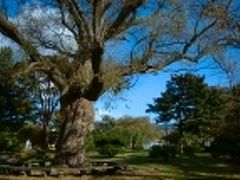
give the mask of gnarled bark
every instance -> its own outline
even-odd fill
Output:
[[[89,133],[93,128],[93,122],[94,116],[93,103],[85,98],[79,98],[67,105],[63,105],[62,114],[63,120],[59,138],[57,146],[57,152],[55,160],[58,165],[64,166],[75,167],[79,167],[83,166],[86,158],[85,155],[85,140]]]

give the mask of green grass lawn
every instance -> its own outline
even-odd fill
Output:
[[[146,180],[157,179],[184,179],[215,179],[219,180],[228,179],[240,179],[240,163],[232,162],[228,160],[217,159],[213,159],[209,156],[205,154],[198,155],[194,156],[177,156],[166,161],[162,159],[155,159],[149,158],[147,152],[136,152],[132,153],[127,153],[118,155],[113,158],[103,158],[99,156],[93,155],[89,155],[90,159],[95,160],[103,160],[114,161],[124,163],[128,165],[127,170],[121,173],[111,175],[93,176],[71,177],[67,176],[60,179],[67,180],[76,180],[74,179],[93,180],[97,179],[104,180],[109,180],[113,179],[124,180],[135,180],[142,179]],[[49,177],[43,178],[45,177],[36,178],[38,177],[23,177],[1,176],[0,174],[0,179],[9,180],[22,180],[29,179],[33,180],[36,179],[40,179],[53,180],[58,178]]]
[[[112,160],[121,162],[126,163],[131,171],[133,176],[141,176],[145,179],[219,179],[217,180],[226,179],[240,179],[240,164],[235,163],[230,161],[219,159],[214,159],[209,156],[205,154],[198,155],[194,156],[177,156],[166,161],[162,159],[154,159],[148,158],[148,152],[142,152],[140,153],[131,153],[123,154],[119,155],[112,159]]]

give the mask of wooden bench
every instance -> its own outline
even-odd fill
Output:
[[[126,164],[121,163],[112,161],[104,160],[98,161],[100,160],[95,161],[97,160],[93,160],[92,162],[91,160],[91,165],[94,167],[109,167],[109,169],[118,170],[126,170],[127,166]]]
[[[126,170],[126,165],[119,163],[111,161],[94,161],[90,162],[90,166],[79,168],[71,168],[57,167],[45,166],[46,162],[47,161],[41,160],[33,160],[26,162],[21,166],[5,165],[0,165],[0,174],[18,174],[32,176],[53,176],[72,175],[76,175],[78,176],[84,174],[94,174],[92,175],[99,174],[111,174],[115,173],[119,171]]]

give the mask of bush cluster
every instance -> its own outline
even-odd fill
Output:
[[[112,157],[119,153],[123,151],[124,144],[121,140],[116,137],[101,136],[97,136],[99,137],[96,137],[94,141],[95,141],[96,151],[103,155],[107,157]]]
[[[240,143],[237,143],[229,141],[224,140],[224,138],[217,138],[211,145],[208,150],[211,153],[212,157],[226,156],[230,156],[232,158],[240,158]]]
[[[19,141],[17,134],[12,132],[6,131],[5,132],[1,132],[0,135],[0,150],[2,151],[9,152],[18,151],[18,150],[23,148],[24,146],[24,144]]]
[[[176,155],[177,151],[177,149],[175,145],[171,145],[170,144],[166,145],[154,145],[150,148],[149,153],[149,157],[154,158],[159,158],[161,157],[165,159],[166,160],[167,160],[171,157],[174,157]]]
[[[199,140],[198,136],[191,134],[184,134],[184,135],[181,139],[179,143],[183,145],[182,146],[183,150],[182,148],[184,154],[188,155],[192,155],[201,151],[202,148],[199,142]]]

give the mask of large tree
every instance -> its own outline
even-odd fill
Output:
[[[167,82],[166,91],[160,94],[162,95],[155,99],[153,104],[149,104],[148,107],[147,112],[151,112],[158,115],[156,119],[158,123],[166,122],[175,124],[179,133],[179,138],[182,138],[184,132],[194,134],[203,139],[208,137],[211,135],[211,131],[213,131],[219,127],[219,124],[223,123],[224,115],[225,117],[224,111],[227,93],[223,88],[215,87],[210,87],[204,82],[204,78],[202,77],[187,73],[182,75],[173,75],[169,81]]]
[[[37,108],[34,100],[32,91],[33,87],[29,80],[24,77],[22,77],[16,81],[12,80],[11,76],[13,73],[13,69],[15,62],[13,54],[11,48],[6,47],[2,47],[0,50],[0,126],[0,151],[14,151],[22,147],[22,143],[18,135],[18,130],[24,126],[25,122],[34,121],[36,117],[35,115],[37,110]]]
[[[13,68],[15,63],[12,50],[7,47],[0,48],[0,121],[2,125],[1,132],[9,128],[13,130],[22,125],[27,121],[34,121],[35,115],[37,109],[35,105],[35,100],[31,98],[33,94],[31,90],[33,89],[32,84],[23,77],[17,81],[10,80],[13,73]]]
[[[78,0],[27,1],[21,0],[11,1],[1,0],[0,31],[4,37],[11,38],[24,52],[28,60],[19,68],[23,72],[39,72],[45,74],[55,85],[59,89],[61,98],[62,126],[57,146],[56,163],[75,167],[83,165],[85,159],[84,150],[84,142],[86,137],[92,129],[94,115],[93,110],[93,103],[105,92],[111,90],[117,91],[128,86],[132,75],[158,71],[170,64],[179,60],[189,60],[195,62],[206,54],[215,52],[222,47],[221,40],[232,35],[226,25],[229,15],[227,10],[234,7],[235,1],[228,0],[224,2],[206,1],[197,2],[193,0],[188,2],[175,0]]]
[[[174,123],[177,127],[181,138],[183,136],[183,132],[187,129],[193,130],[195,122],[193,120],[200,118],[203,114],[202,113],[205,106],[207,91],[207,86],[204,82],[204,78],[196,76],[192,74],[184,74],[182,75],[173,75],[167,83],[165,92],[161,93],[161,97],[154,99],[154,103],[148,105],[147,113],[148,112],[156,113],[158,116],[156,120],[160,123],[163,122],[170,122]],[[189,129],[188,126],[193,126]]]
[[[234,158],[240,158],[240,136],[238,132],[240,127],[240,87],[239,85],[235,85],[232,89],[228,89],[227,100],[224,104],[225,108],[223,112],[224,116],[224,118],[222,122],[217,124],[215,128],[212,129],[212,136],[213,141],[211,145],[209,150],[214,154],[217,155],[229,155]]]

